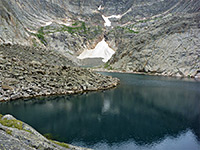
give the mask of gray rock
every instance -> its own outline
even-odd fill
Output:
[[[11,120],[15,120],[17,119],[12,116],[13,115],[8,114],[6,115],[5,115],[0,119],[5,120],[3,119]]]
[[[68,148],[58,145],[59,142],[53,141],[51,141],[47,139],[30,126],[29,125],[25,123],[15,119],[13,116],[9,115],[2,116],[0,116],[1,117],[0,126],[0,149],[13,150],[32,150],[39,149],[43,150],[47,149],[52,150],[65,150],[69,149],[80,150],[87,150],[87,148],[83,148],[74,146],[67,144],[66,145]],[[12,127],[4,126],[6,125],[1,124],[5,118],[7,122],[10,122],[10,124],[19,124]]]

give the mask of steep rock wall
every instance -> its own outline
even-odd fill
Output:
[[[0,21],[0,44],[5,43],[28,45],[41,45],[61,52],[62,54],[76,62],[76,56],[81,53],[84,49],[92,49],[104,37],[111,47],[117,52],[108,64],[115,69],[130,71],[137,71],[162,74],[164,75],[193,76],[197,75],[199,71],[199,45],[197,41],[199,41],[199,32],[200,25],[199,20],[200,4],[200,0],[73,0],[10,0],[0,0]],[[104,27],[104,21],[102,15],[108,16],[117,15],[121,16],[118,18],[111,18],[112,27]]]

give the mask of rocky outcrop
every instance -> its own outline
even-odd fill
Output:
[[[199,44],[198,44],[200,28],[199,22],[200,2],[199,0],[139,0],[112,0],[108,1],[102,0],[73,0],[75,1],[66,0],[62,1],[58,0],[0,0],[0,32],[0,44],[6,43],[45,47],[57,51],[73,62],[77,65],[81,65],[82,62],[75,58],[85,50],[94,48],[98,42],[105,38],[110,47],[116,51],[111,61],[105,65],[116,70],[121,70],[133,72],[143,72],[163,75],[180,76],[191,76],[189,77],[199,76]],[[108,17],[114,15],[118,15],[118,17],[108,18],[112,23],[112,27],[104,27],[104,22],[102,15]]]
[[[58,141],[49,140],[43,136],[30,126],[27,124],[14,118],[14,117],[10,115],[6,115],[2,116],[0,113],[0,149],[9,150],[19,150],[23,149],[30,150],[34,150],[38,149],[43,150],[71,150],[69,149],[78,150],[86,150],[88,149],[84,148],[74,146],[64,143],[56,142]]]
[[[199,29],[200,21],[200,13],[195,13],[193,14],[182,14],[177,15],[173,14],[159,18],[147,20],[144,22],[139,22],[127,28],[116,29],[115,34],[121,33],[120,38],[119,36],[115,39],[118,44],[116,53],[113,57],[108,64],[115,70],[121,70],[135,72],[142,72],[150,74],[155,74],[171,76],[194,77],[198,75],[200,68],[200,45],[197,43],[200,39],[200,27]],[[109,39],[113,40],[113,34],[111,31],[108,35]]]
[[[63,94],[69,94],[78,93],[86,91],[102,90],[114,87],[119,83],[118,79],[107,76],[104,76],[87,69],[83,69],[69,66],[70,62],[67,65],[67,60],[65,57],[58,53],[57,54],[49,50],[49,51],[39,48],[31,49],[30,47],[16,46],[10,46],[1,46],[0,63],[0,101],[5,101],[17,99],[21,98],[30,97]]]
[[[99,12],[94,12],[98,7],[90,1],[83,2],[77,1],[69,1],[67,0],[63,1],[33,0],[20,0],[16,1],[10,0],[0,0],[0,13],[1,11],[0,20],[0,44],[17,44],[29,46],[38,46],[43,47],[50,48],[57,51],[61,51],[67,58],[75,62],[73,63],[79,64],[79,62],[76,58],[85,48],[90,49],[96,45],[103,32],[100,26],[103,24],[103,20]]]

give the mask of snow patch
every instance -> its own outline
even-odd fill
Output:
[[[43,26],[48,26],[52,24],[52,21],[48,22],[45,22],[45,25]]]
[[[112,57],[112,55],[116,52],[112,49],[111,49],[105,41],[105,39],[102,40],[102,41],[98,43],[94,49],[89,50],[85,50],[77,57],[78,59],[93,58],[103,58],[103,60],[101,61],[106,62]]]
[[[112,15],[107,17],[106,16],[102,15],[102,17],[104,19],[105,23],[104,23],[104,26],[111,26],[111,21],[109,20],[111,18],[121,19],[125,15],[132,10],[131,8],[129,10],[121,15]],[[100,7],[101,10],[102,8]],[[101,5],[100,5],[101,6]],[[99,9],[98,10],[99,10]]]
[[[61,25],[70,26],[72,24],[70,22],[66,23],[59,21],[56,22]]]
[[[105,21],[104,26],[111,26],[111,20],[110,22],[109,17],[105,17],[103,14],[102,16],[104,20]]]
[[[98,8],[98,10],[101,10],[102,8],[101,4]]]
[[[108,19],[112,18],[116,18],[119,19],[123,16],[121,15],[114,15],[106,17],[107,16],[102,15],[102,16],[104,20],[105,21],[104,26],[111,26],[111,21]]]

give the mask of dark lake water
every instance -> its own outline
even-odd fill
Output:
[[[16,101],[8,103],[0,103],[0,113],[5,114],[9,113],[13,115],[17,118],[31,125],[42,134],[51,133],[54,137],[57,140],[76,145],[102,150],[189,150],[200,150],[200,83],[193,80],[184,80],[171,78],[130,74],[110,73],[103,74],[115,76],[121,79],[121,83],[117,88],[105,91],[97,92],[92,92],[79,95],[67,96],[56,96],[45,98],[37,98],[25,101]]]

